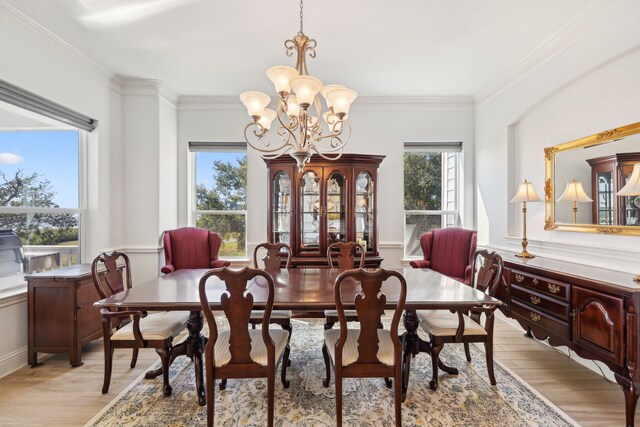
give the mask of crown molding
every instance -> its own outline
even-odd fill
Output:
[[[114,73],[91,57],[87,55],[28,16],[10,4],[5,0],[0,0],[0,11],[4,11],[9,20],[17,30],[21,31],[26,34],[33,40],[54,54],[62,58],[73,65],[98,73],[108,78],[113,77]]]
[[[555,34],[508,69],[494,81],[483,88],[474,96],[475,106],[478,107],[489,101],[523,79],[535,70],[547,63],[567,48],[577,42],[588,34],[601,28],[598,22],[605,20],[606,16],[633,0],[597,0]]]
[[[111,87],[123,96],[157,96],[162,98],[171,104],[172,106],[177,107],[179,98],[178,94],[162,81],[155,79],[148,79],[130,78],[119,76],[111,80]]]
[[[471,111],[474,107],[474,102],[472,97],[468,96],[409,97],[395,96],[364,96],[358,97],[352,108],[359,110],[408,110],[441,111]],[[242,111],[244,108],[237,96],[180,96],[178,100],[178,110],[235,110]]]

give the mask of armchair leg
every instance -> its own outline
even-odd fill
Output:
[[[156,352],[160,357],[162,366],[163,382],[163,392],[164,396],[170,396],[172,392],[172,388],[169,383],[169,373],[171,354],[171,345],[167,345],[163,348],[155,348]]]
[[[496,381],[494,372],[493,355],[493,343],[491,338],[488,338],[487,342],[485,342],[486,363],[487,365],[488,374],[490,381],[490,385],[496,385]]]
[[[108,393],[111,378],[112,370],[112,364],[114,349],[109,345],[109,341],[105,339],[104,350],[104,361],[105,365],[104,370],[104,377],[102,390],[102,394]]]
[[[401,409],[402,405],[402,389],[401,378],[402,374],[401,369],[399,364],[396,368],[396,372],[394,380],[394,389],[395,411],[396,427],[402,427]]]
[[[432,346],[431,354],[432,362],[432,379],[429,384],[431,390],[436,390],[438,386],[438,376],[439,356],[440,352],[445,345],[441,343]]]
[[[132,354],[132,358],[130,366],[131,368],[135,368],[137,361],[139,352],[139,348],[134,348]]]
[[[213,427],[214,423],[215,405],[214,383],[215,381],[213,372],[215,368],[207,366],[205,376],[206,374],[206,385],[205,383],[206,391],[207,417],[207,427]]]
[[[322,347],[323,359],[324,357],[326,375],[324,380],[323,381],[323,385],[324,387],[328,387],[330,383],[331,373],[330,359],[327,347],[325,342]]]
[[[282,362],[281,371],[281,381],[283,385],[284,388],[289,388],[290,384],[290,383],[289,379],[288,381],[286,375],[287,366],[289,366],[289,358],[290,348],[288,344],[285,348]]]
[[[267,379],[267,386],[268,420],[268,424],[267,422],[268,427],[273,427],[274,417],[274,409],[275,387],[275,368],[269,371]]]
[[[336,372],[335,388],[336,390],[336,419],[337,423],[335,424],[339,427],[342,427],[342,377]]]
[[[464,342],[464,348],[467,361],[470,362],[472,361],[470,351],[470,345],[468,342]]]

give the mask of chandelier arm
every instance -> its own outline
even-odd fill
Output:
[[[283,137],[280,130],[283,129],[287,131],[290,135],[287,139],[287,143],[290,143],[292,137],[294,140],[296,140],[295,134],[293,132],[298,126],[297,119],[293,120],[289,119],[289,125],[285,124],[282,116],[286,115],[286,112],[284,111],[283,104],[286,105],[285,101],[281,99],[280,109],[279,107],[276,116],[281,126],[278,130],[278,134]]]
[[[253,133],[254,136],[258,138],[258,141],[262,140],[266,133],[262,127],[257,123],[253,122],[246,125],[244,130],[244,134],[245,140],[249,146],[258,151],[262,153],[273,153],[281,151],[288,146],[293,145],[288,141],[284,141],[283,144],[276,148],[266,148],[270,145],[270,141],[265,140],[264,143],[265,147],[260,147],[253,143],[251,140],[250,134]],[[253,126],[257,126],[259,128],[250,133],[249,131]],[[262,130],[262,133],[257,133],[257,130]]]
[[[321,157],[327,160],[333,161],[339,159],[342,155],[342,148],[341,146],[338,153],[334,156],[330,155],[326,155],[327,152],[324,153],[319,151],[315,150],[317,149],[312,150]],[[332,150],[328,152],[333,152],[337,150]]]

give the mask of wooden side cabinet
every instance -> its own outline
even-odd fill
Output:
[[[538,257],[531,259],[522,259],[503,253],[505,264],[504,281],[497,295],[505,302],[499,309],[506,315],[514,319],[525,329],[528,336],[547,340],[553,346],[564,345],[575,351],[580,357],[604,362],[613,373],[625,396],[626,426],[633,426],[636,406],[640,391],[640,347],[638,336],[640,329],[640,285],[632,280],[632,274]]]
[[[33,367],[38,366],[37,353],[42,352],[51,353],[68,352],[70,365],[74,367],[82,365],[81,356],[82,346],[102,336],[102,323],[100,311],[92,305],[100,299],[91,276],[91,264],[84,264],[25,276],[28,283],[28,363]]]

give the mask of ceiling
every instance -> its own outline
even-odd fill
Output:
[[[400,2],[385,0],[307,0],[304,5],[304,32],[318,41],[317,58],[308,60],[309,72],[327,84],[339,83],[355,89],[361,96],[473,96],[500,81],[512,69],[559,34],[580,16],[605,0],[407,0]],[[236,95],[247,90],[274,91],[264,72],[273,65],[294,65],[294,60],[286,56],[283,42],[296,34],[299,28],[299,4],[297,0],[241,0],[229,1],[195,0],[3,0],[116,74],[128,77],[161,80],[180,95]]]

